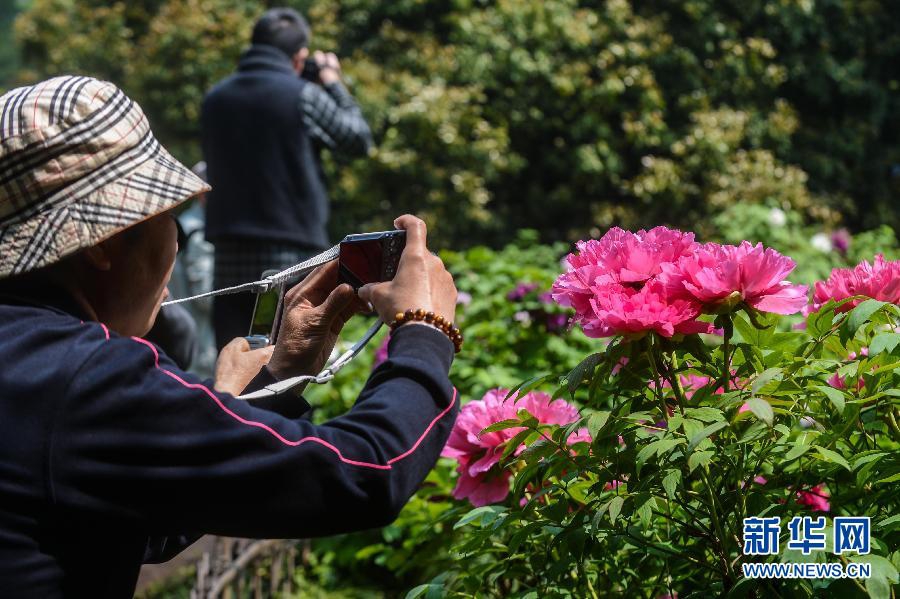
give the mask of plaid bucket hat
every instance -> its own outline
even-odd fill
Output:
[[[120,231],[210,189],[200,178],[176,160],[155,140],[142,109],[113,84],[84,76],[64,76],[12,90],[0,97],[0,278],[31,271],[51,264],[76,251],[94,245]]]

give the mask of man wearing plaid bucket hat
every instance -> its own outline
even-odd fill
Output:
[[[434,464],[448,436],[459,405],[447,376],[454,348],[444,332],[413,321],[394,329],[387,361],[374,371],[351,411],[319,426],[299,418],[309,406],[301,399],[287,396],[252,405],[233,396],[283,378],[319,372],[343,324],[362,304],[349,286],[337,284],[335,263],[320,267],[290,292],[278,344],[253,353],[236,341],[221,353],[216,382],[205,382],[179,370],[163,352],[144,339],[164,298],[177,247],[175,225],[169,211],[208,187],[158,145],[139,106],[112,84],[87,77],[58,77],[0,96],[0,363],[0,588],[5,596],[131,596],[141,562],[168,560],[202,532],[260,538],[292,538],[332,534],[391,522]],[[420,307],[452,319],[457,295],[452,278],[427,248],[424,222],[405,214],[395,224],[407,231],[407,244],[395,280],[366,287],[359,293],[386,320],[398,311]]]

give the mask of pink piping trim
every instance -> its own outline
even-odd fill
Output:
[[[149,347],[154,355],[156,368],[188,388],[202,390],[227,414],[239,422],[265,430],[285,445],[296,446],[309,442],[317,443],[333,451],[341,461],[350,465],[381,470],[391,470],[394,463],[407,457],[416,450],[438,421],[446,415],[453,407],[457,398],[457,389],[453,387],[453,396],[448,406],[434,418],[412,447],[405,452],[391,459],[385,464],[372,463],[354,460],[345,457],[337,447],[320,438],[312,436],[304,437],[298,440],[289,440],[267,425],[263,423],[246,419],[231,410],[211,391],[205,386],[201,384],[188,383],[174,373],[159,366],[159,357],[155,347],[145,340],[137,337],[132,337],[132,339]]]
[[[106,325],[102,323],[99,323],[103,330],[105,335],[106,340],[109,341],[110,338],[109,331]]]

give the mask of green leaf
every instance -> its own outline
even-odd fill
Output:
[[[692,451],[704,439],[724,428],[729,426],[728,422],[717,422],[706,427],[691,438],[688,448],[688,451]]]
[[[454,529],[458,529],[481,518],[480,524],[485,525],[490,523],[500,514],[507,510],[499,506],[484,506],[473,509],[464,516],[454,525]]]
[[[898,526],[895,525],[900,525],[900,514],[898,514],[885,519],[875,525],[876,528],[883,529],[892,530]]]
[[[681,480],[682,476],[681,471],[673,469],[669,471],[662,481],[663,486],[667,494],[670,498],[674,498],[676,489],[678,484]]]
[[[825,461],[835,463],[843,467],[849,471],[852,471],[850,465],[846,459],[835,451],[819,446],[815,446],[816,450]]]
[[[603,359],[603,354],[596,353],[590,355],[577,365],[566,377],[569,392],[572,393],[577,389],[587,374],[592,373],[596,367]]]
[[[892,332],[884,332],[878,334],[873,338],[868,347],[869,357],[884,352],[892,353],[900,342],[900,334]]]
[[[700,407],[696,408],[689,408],[685,410],[685,416],[708,423],[711,422],[723,421],[725,418],[723,411],[717,408],[709,407]]]
[[[810,313],[807,319],[807,332],[814,337],[820,337],[830,330],[832,325],[835,312],[836,304],[830,299],[828,303],[816,312]]]
[[[700,451],[692,453],[688,459],[689,472],[693,472],[698,466],[704,466],[710,462],[714,453],[715,452],[707,450],[705,451]]]
[[[795,443],[785,456],[784,459],[787,463],[799,457],[808,451],[811,447],[811,445],[798,443]]]
[[[636,457],[636,467],[638,474],[642,467],[647,460],[656,452],[657,448],[655,442],[650,444],[643,447],[638,453]]]
[[[757,346],[766,346],[774,331],[774,327],[770,327],[757,328],[742,315],[735,315],[733,320],[735,328],[744,342]]]
[[[774,412],[768,401],[758,397],[752,397],[747,402],[748,406],[753,414],[770,426],[773,426],[774,416]]]
[[[818,385],[813,387],[823,393],[832,403],[835,407],[839,415],[843,414],[845,406],[845,401],[844,394],[839,390],[830,386]]]
[[[636,511],[641,521],[646,525],[650,525],[652,522],[652,507],[651,503],[655,500],[652,497],[639,506]]]
[[[891,476],[876,481],[876,483],[887,483],[900,481],[900,473],[898,473]]]
[[[492,424],[482,430],[479,434],[479,436],[489,433],[521,426],[521,421],[518,419],[507,419]]]
[[[510,390],[504,399],[505,402],[518,393],[519,398],[538,387],[545,382],[555,378],[555,375],[551,374],[546,374],[534,377],[523,382]]]
[[[596,439],[599,432],[605,425],[609,419],[611,413],[608,411],[602,411],[591,414],[587,424],[589,432],[592,438]]]
[[[434,587],[440,588],[440,585],[434,585],[430,583],[426,583],[415,587],[406,594],[405,599],[417,599],[424,596]]]
[[[872,299],[867,299],[851,310],[848,316],[841,326],[840,335],[841,341],[845,343],[854,337],[857,331],[864,323],[870,319],[873,314],[885,306],[888,303]]]
[[[616,496],[610,501],[609,505],[609,509],[610,519],[613,524],[620,513],[624,503],[625,499],[623,496]]]
[[[760,373],[753,381],[751,388],[751,394],[756,395],[759,391],[762,388],[769,382],[781,375],[782,375],[782,369],[776,367],[767,369]]]
[[[502,454],[501,455],[501,460],[504,460],[516,451],[520,445],[524,445],[528,446],[531,442],[540,437],[540,433],[530,429],[525,429],[516,434],[513,438],[506,442],[506,445]]]
[[[848,559],[857,563],[867,563],[871,564],[871,577],[865,580],[865,588],[870,598],[875,599],[890,599],[891,595],[891,585],[895,584],[900,580],[900,576],[895,566],[887,558],[877,555],[864,555],[860,556],[853,556]]]

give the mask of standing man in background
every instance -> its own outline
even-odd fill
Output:
[[[202,146],[212,190],[207,198],[206,239],[215,245],[214,287],[220,288],[258,279],[265,269],[284,269],[330,246],[326,228],[329,212],[328,199],[318,151],[324,147],[343,155],[365,155],[372,145],[371,132],[352,96],[342,84],[339,60],[334,54],[318,52],[309,60],[310,29],[305,19],[291,8],[275,8],[266,12],[254,26],[251,47],[241,56],[236,72],[213,87],[204,99],[201,116]],[[214,297],[213,321],[219,350],[234,337],[247,335],[254,299],[252,293]]]

